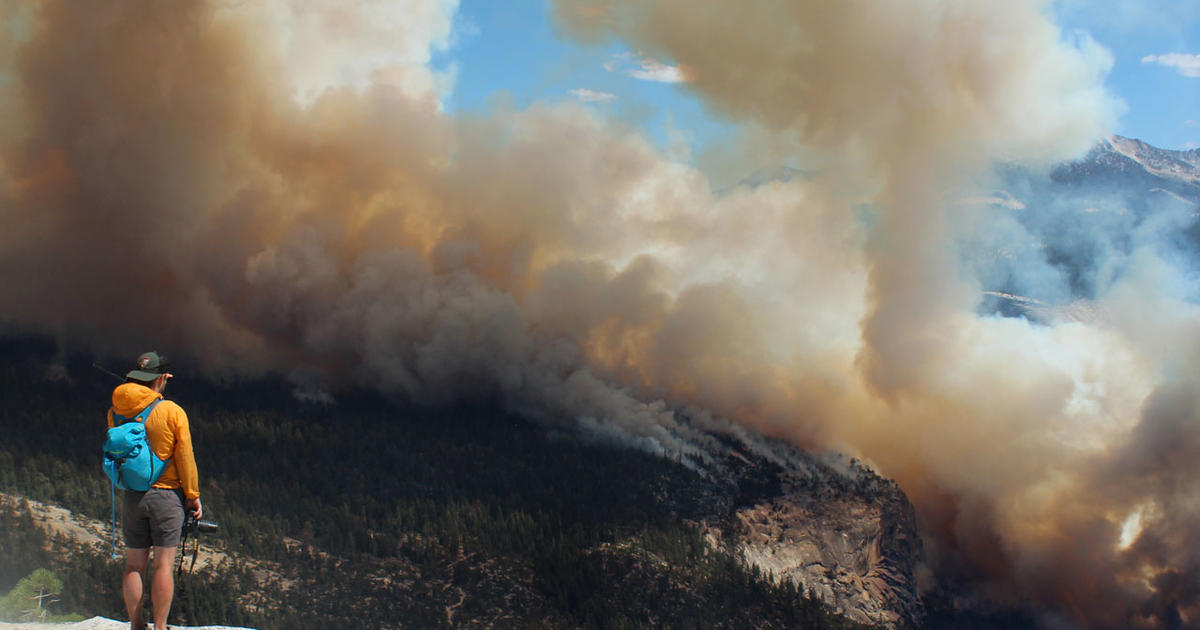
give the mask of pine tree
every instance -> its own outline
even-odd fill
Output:
[[[16,621],[43,621],[47,619],[49,605],[58,601],[57,596],[62,592],[63,583],[48,569],[39,568],[23,579],[0,601],[0,616]]]

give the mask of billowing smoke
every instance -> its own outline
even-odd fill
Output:
[[[1111,628],[1197,623],[1197,454],[1197,314],[1179,270],[1147,244],[1094,286],[1096,318],[1041,322],[976,315],[984,286],[963,244],[995,239],[995,226],[1020,231],[972,199],[994,159],[1048,163],[1080,153],[1102,136],[1114,109],[1099,86],[1109,59],[1087,40],[1067,41],[1033,4],[936,0],[727,3],[672,0],[556,4],[565,31],[586,41],[618,36],[646,55],[673,60],[713,112],[744,124],[777,155],[823,156],[821,175],[716,191],[705,173],[662,154],[636,132],[575,105],[541,105],[479,117],[450,117],[438,105],[454,77],[429,69],[430,54],[448,44],[454,4],[432,0],[351,9],[335,2],[83,4],[4,2],[0,43],[0,280],[9,296],[0,315],[11,328],[46,332],[111,353],[151,345],[196,355],[214,375],[282,370],[309,396],[346,381],[435,404],[464,401],[491,403],[550,422],[567,420],[649,450],[694,456],[672,408],[693,407],[807,445],[850,451],[902,482],[932,530],[934,561],[985,574],[995,596],[1034,602],[1064,624]],[[1046,264],[1011,264],[1006,272],[1013,287],[1058,283]]]

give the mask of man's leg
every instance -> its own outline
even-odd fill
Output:
[[[173,576],[176,547],[156,547],[154,549],[154,564],[151,585],[151,595],[153,606],[153,618],[155,630],[164,630],[167,626],[167,621],[172,603],[174,586]]]
[[[139,630],[144,628],[142,616],[143,586],[143,574],[147,565],[150,549],[126,548],[126,562],[122,584],[123,596],[133,630]]]

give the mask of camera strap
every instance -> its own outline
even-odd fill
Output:
[[[186,554],[186,547],[188,539],[188,529],[186,522],[182,532],[180,545],[179,547],[180,551],[176,560],[177,567],[176,568],[176,574],[177,578],[182,576],[183,570],[184,557]]]
[[[188,571],[190,575],[194,569],[197,560],[199,547],[199,538],[194,538],[193,543],[193,548],[192,559]]]
[[[183,567],[187,550],[187,545],[190,527],[185,521],[179,548],[181,552],[178,554],[176,571],[177,577],[182,577],[184,573]],[[197,560],[199,547],[199,537],[192,537],[193,548],[191,562],[187,572],[190,575],[194,569]]]

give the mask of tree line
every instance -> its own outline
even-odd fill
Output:
[[[713,547],[691,523],[709,516],[709,483],[677,462],[557,435],[493,408],[430,409],[411,406],[364,392],[342,395],[335,406],[295,401],[285,383],[269,380],[221,385],[180,378],[166,392],[189,413],[207,514],[222,526],[207,538],[239,560],[187,576],[174,606],[172,623],[242,625],[262,628],[379,627],[452,627],[485,622],[501,627],[623,628],[652,627],[860,628],[789,583],[779,585],[742,561],[729,542]],[[38,378],[26,351],[0,340],[0,432],[0,491],[54,503],[98,519],[109,520],[109,487],[98,466],[104,413],[113,384],[78,359],[66,366],[72,381]],[[61,577],[60,610],[121,618],[120,563],[101,551],[46,540],[24,512],[0,510],[0,593],[41,567]]]

